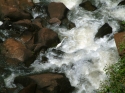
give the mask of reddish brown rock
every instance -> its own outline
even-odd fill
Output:
[[[96,32],[95,38],[100,38],[104,37],[104,36],[112,33],[112,28],[108,25],[110,24],[105,23],[101,28],[100,27],[97,33]]]
[[[20,20],[16,22],[15,22],[12,24],[12,28],[16,30],[21,32],[28,31],[32,32],[37,31],[40,29],[37,25],[31,23],[31,21],[27,19],[23,19],[25,20]]]
[[[20,39],[25,45],[27,48],[28,49],[33,50],[35,47],[34,41],[34,37],[33,33],[29,32],[30,31],[26,31],[21,35]]]
[[[27,10],[26,9],[34,6],[34,4],[32,0],[1,0],[2,3],[1,4],[9,6],[17,7],[23,10]]]
[[[38,93],[36,92],[37,84],[31,84],[29,85],[20,91],[19,93]],[[41,91],[41,93],[42,93],[42,92]]]
[[[28,8],[30,8],[34,7],[35,3],[34,5],[33,0],[16,0],[18,5],[20,9],[25,10]],[[11,0],[11,1],[12,1],[13,0]]]
[[[0,8],[1,20],[10,20],[15,21],[25,19],[31,19],[32,17],[29,13],[14,7],[8,6],[3,6],[1,7],[0,5],[1,10]]]
[[[26,23],[27,24],[31,24],[31,20],[27,19],[23,19],[25,20],[20,20],[16,22],[13,23],[18,24],[22,24]]]
[[[27,43],[28,42],[32,39],[33,35],[31,32],[27,31],[25,31],[21,36],[21,38],[20,38],[23,43]]]
[[[31,5],[31,2],[28,2],[31,0],[1,0],[0,3],[1,1],[0,6],[0,13],[1,17],[0,18],[2,20],[10,20],[14,21],[24,19],[31,19],[32,18],[31,14],[30,14],[24,10],[28,9],[27,8],[27,7],[32,6],[34,5]]]
[[[91,11],[95,11],[97,8],[93,5],[92,5],[90,1],[87,1],[79,5],[82,7],[86,10]]]
[[[15,78],[14,83],[16,84],[20,84],[24,86],[25,87],[24,89],[32,90],[28,87],[31,87],[32,84],[32,89],[35,89],[36,87],[36,92],[33,93],[69,93],[71,92],[73,88],[70,84],[69,80],[66,78],[64,74],[47,73],[46,73],[44,74],[33,75],[27,76],[20,76]],[[20,93],[24,93],[26,92],[22,92]],[[37,87],[35,85],[36,83]]]
[[[3,50],[2,52],[6,57],[18,60],[21,62],[24,62],[32,57],[33,54],[32,51],[31,51],[25,47],[25,45],[18,41],[12,38],[10,38],[6,40],[3,44],[4,49]]]
[[[125,44],[125,32],[119,32],[121,33],[116,33],[114,36],[115,42],[120,56],[123,56],[125,53],[125,46],[124,48]]]
[[[64,13],[66,9],[65,5],[62,3],[51,2],[48,6],[48,11],[50,15],[51,18],[55,18],[62,19],[64,15]]]
[[[53,24],[54,23],[59,24],[60,26],[61,22],[58,18],[51,18],[49,21],[49,23]]]
[[[47,28],[45,28],[41,29],[38,33],[37,37],[38,37],[36,45],[37,43],[37,45],[35,49],[35,51],[40,49],[42,47],[48,47],[46,48],[52,47],[58,44],[60,41],[57,33],[52,30]]]
[[[20,60],[13,58],[8,58],[7,56],[6,60],[6,64],[9,66],[17,66],[21,64],[22,62]]]
[[[33,20],[32,23],[36,25],[40,28],[43,28],[41,22],[42,24],[42,19],[41,18],[37,18]]]

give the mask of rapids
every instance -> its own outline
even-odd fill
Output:
[[[68,78],[69,78],[71,85],[75,87],[77,89],[72,93],[96,93],[100,85],[100,82],[105,81],[103,80],[107,79],[104,69],[110,65],[117,62],[119,58],[116,46],[114,41],[113,36],[119,29],[118,19],[119,20],[125,20],[125,10],[124,6],[118,6],[118,3],[123,0],[90,0],[94,6],[95,5],[98,9],[97,10],[92,12],[85,10],[77,5],[81,4],[80,3],[85,1],[87,0],[41,0],[43,2],[52,2],[52,1],[64,3],[69,10],[70,10],[67,15],[69,20],[75,23],[76,27],[70,30],[67,29],[63,27],[55,26],[51,26],[49,25],[47,26],[57,32],[60,37],[61,41],[62,42],[55,47],[48,49],[49,50],[45,54],[40,53],[37,59],[29,68],[33,68],[32,73],[36,73],[44,71],[48,71],[61,73],[65,73]],[[113,31],[111,34],[99,39],[95,39],[95,35],[100,27],[105,24],[106,23],[107,23],[112,27]],[[14,72],[12,68],[11,67],[11,71],[13,71],[13,72],[10,76],[5,79],[6,85],[8,87],[14,87],[13,81],[14,77],[18,76],[20,74],[26,74],[23,72],[18,71],[21,73]],[[40,63],[41,59],[42,61],[42,56],[46,56],[48,58],[48,62],[46,63]],[[52,51],[52,49],[56,49],[62,51],[64,52],[61,54],[55,53],[57,52]],[[36,3],[41,1],[39,0],[35,0],[33,1]]]

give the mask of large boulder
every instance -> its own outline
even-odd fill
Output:
[[[2,53],[6,56],[5,57],[12,59],[15,59],[12,61],[24,62],[28,62],[29,59],[30,61],[33,55],[33,52],[26,48],[24,44],[23,44],[19,41],[13,38],[10,38],[6,40],[5,42],[4,40],[3,47]]]
[[[37,39],[37,44],[36,42],[37,45],[35,49],[35,51],[40,49],[42,47],[47,47],[47,48],[55,46],[60,42],[59,38],[57,33],[52,30],[47,28],[44,28],[39,31],[38,32],[37,37],[36,35]]]
[[[13,20],[14,21],[22,19],[31,19],[32,18],[31,14],[30,14],[24,10],[28,9],[26,8],[29,7],[33,7],[33,2],[30,0],[1,0],[0,3],[1,1],[0,6],[0,16],[1,14],[0,19],[3,20]]]
[[[66,93],[71,93],[71,92],[73,88],[70,84],[69,79],[68,81],[68,77],[67,79],[64,74],[48,73],[44,73],[42,74],[35,75],[23,76],[19,76],[15,78],[14,83],[16,84],[20,84],[24,87],[25,87],[24,89],[19,92],[20,93],[32,93],[34,91],[33,93]],[[31,92],[28,92],[30,91],[31,91]]]
[[[112,33],[112,28],[108,25],[110,24],[105,23],[101,28],[100,27],[97,33],[96,32],[95,38],[100,38],[104,37],[104,36]]]

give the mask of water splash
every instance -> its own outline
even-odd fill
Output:
[[[44,54],[40,53],[39,57],[37,59],[31,66],[31,68],[34,68],[33,72],[36,72],[48,70],[52,72],[65,73],[67,77],[68,77],[70,81],[72,86],[76,87],[76,90],[72,93],[96,93],[96,91],[99,87],[100,86],[100,82],[106,79],[106,75],[104,69],[110,65],[118,61],[118,57],[119,58],[115,43],[113,38],[113,34],[117,32],[119,28],[119,24],[118,24],[117,20],[125,20],[124,13],[124,6],[117,6],[120,1],[123,1],[121,0],[90,0],[94,5],[98,7],[98,9],[97,10],[92,12],[88,11],[85,10],[78,6],[80,2],[81,4],[81,0],[52,0],[58,2],[62,2],[70,9],[71,9],[68,14],[68,19],[73,22],[75,23],[76,27],[70,30],[68,30],[65,28],[50,26],[49,27],[58,33],[62,42],[55,47],[55,49],[62,51],[63,51],[63,54],[58,55],[52,51],[53,48],[48,49],[48,51]],[[96,40],[94,39],[95,35],[100,27],[106,23],[110,23],[108,24],[112,27],[113,31],[110,35],[104,37]],[[47,57],[48,59],[48,63],[41,63],[41,59],[43,55]],[[59,55],[56,57],[54,56]]]

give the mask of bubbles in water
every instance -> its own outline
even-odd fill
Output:
[[[117,32],[119,28],[119,25],[116,19],[121,20],[125,20],[124,17],[124,6],[120,6],[116,7],[121,0],[90,0],[94,5],[99,6],[97,10],[93,12],[87,11],[79,7],[76,7],[83,1],[81,0],[51,0],[51,2],[53,1],[58,2],[62,2],[71,10],[68,14],[68,19],[73,22],[75,23],[76,27],[70,30],[68,30],[64,28],[54,27],[49,26],[58,33],[62,41],[62,42],[55,47],[55,49],[57,49],[65,53],[59,55],[55,53],[54,54],[51,47],[48,51],[47,51],[45,55],[48,59],[48,63],[43,63],[39,62],[43,59],[39,59],[44,55],[40,54],[38,59],[30,66],[34,68],[34,72],[44,71],[49,69],[53,72],[65,73],[67,77],[68,77],[70,81],[72,86],[76,87],[76,91],[73,93],[96,93],[96,91],[99,87],[100,86],[100,82],[106,79],[106,75],[104,69],[106,67],[118,61],[118,54],[114,40],[114,39],[110,38],[114,36],[112,35]],[[113,30],[113,31],[114,32],[109,35],[99,39],[95,40],[95,35],[100,27],[105,23],[109,23]],[[6,81],[9,80],[9,76],[6,80]],[[37,2],[39,1],[35,0],[33,1]]]

